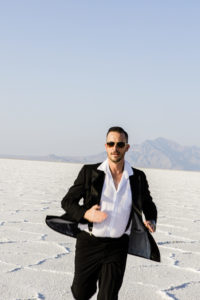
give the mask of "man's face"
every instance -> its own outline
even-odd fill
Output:
[[[108,136],[107,137],[105,146],[107,151],[108,159],[113,162],[116,163],[124,159],[125,154],[128,150],[130,146],[126,143],[126,139],[124,134],[121,134],[117,132],[109,132]],[[116,144],[121,142],[125,143],[124,147],[120,147]],[[114,145],[110,147],[108,146],[110,145],[106,144],[111,142],[115,143],[114,144]]]

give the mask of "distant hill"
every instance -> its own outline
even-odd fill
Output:
[[[182,146],[175,142],[160,137],[154,140],[147,140],[141,144],[131,146],[130,150],[126,153],[126,158],[132,165],[136,167],[147,168],[170,169],[187,170],[200,171],[200,148],[195,146]],[[103,152],[96,155],[86,156],[57,156],[53,154],[46,156],[27,156],[5,155],[0,155],[1,158],[8,158],[25,159],[34,160],[51,161],[55,161],[77,163],[92,163],[99,162],[103,161],[106,157],[106,152]]]
[[[139,145],[135,145],[132,151],[130,151],[128,156],[130,161],[134,166],[148,168],[170,169],[187,170],[191,170],[200,171],[200,148],[193,146],[192,147],[186,146],[182,146],[175,142],[162,138],[158,138],[154,140],[148,140]]]

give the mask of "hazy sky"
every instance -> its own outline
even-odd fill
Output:
[[[76,155],[95,154],[104,150],[105,134],[110,126],[119,125],[125,128],[130,136],[130,143],[140,143],[145,140],[162,137],[176,141],[183,145],[200,145],[200,2],[191,0],[125,1],[45,0],[7,0],[0,3],[0,154],[31,154],[40,155],[53,153],[59,155]]]

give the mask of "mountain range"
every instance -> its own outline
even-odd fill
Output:
[[[195,146],[183,146],[173,141],[160,137],[154,140],[147,140],[142,143],[131,146],[129,150],[126,155],[126,159],[135,167],[146,168],[171,169],[184,170],[200,171],[200,148]],[[45,156],[27,156],[23,155],[19,156],[15,155],[0,155],[1,158],[30,159],[29,160],[56,161],[62,162],[81,163],[94,163],[103,161],[107,157],[106,152],[103,152],[95,155],[85,156],[58,156],[53,154]]]

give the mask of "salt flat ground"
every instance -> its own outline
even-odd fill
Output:
[[[23,299],[72,300],[70,289],[73,276],[73,268],[75,244],[75,239],[64,236],[53,231],[46,226],[44,221],[47,214],[61,215],[64,211],[60,208],[60,202],[77,175],[81,165],[73,164],[0,159],[0,290],[0,299],[4,300],[11,299]],[[154,235],[161,252],[162,262],[158,263],[129,255],[123,286],[120,292],[119,299],[124,300],[156,300],[167,299],[196,300],[200,299],[200,172],[191,172],[149,169],[145,171],[149,182],[151,193],[158,208],[159,216],[158,220],[157,231]]]

